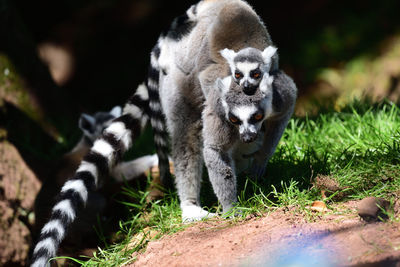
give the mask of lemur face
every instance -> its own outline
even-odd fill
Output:
[[[261,128],[262,124],[267,117],[269,117],[272,112],[272,90],[265,90],[266,88],[267,81],[266,77],[260,79],[260,89],[252,95],[247,95],[237,83],[229,76],[222,80],[217,78],[217,85],[220,95],[220,101],[223,107],[224,116],[228,123],[232,124],[237,129],[241,142],[248,143],[255,141]]]
[[[260,68],[260,63],[256,62],[246,61],[242,62],[235,62],[235,67],[234,71],[233,76],[234,79],[237,84],[244,88],[244,92],[249,94],[253,94],[257,88],[261,79],[263,74]]]
[[[248,106],[244,105],[242,106],[235,106],[231,109],[229,111],[227,116],[230,123],[236,126],[239,132],[239,135],[242,142],[247,143],[253,142],[257,138],[259,130],[260,130],[265,116],[265,112],[262,108],[255,105],[250,105]]]
[[[122,110],[120,106],[116,106],[109,112],[96,112],[93,116],[83,113],[81,115],[79,122],[79,126],[83,133],[85,137],[89,141],[93,143],[98,137],[100,137],[106,127],[107,127],[111,124],[112,120],[122,115]]]
[[[269,75],[270,66],[271,66],[272,57],[276,52],[277,48],[269,46],[262,51],[254,48],[246,48],[241,50],[237,53],[232,50],[228,49],[221,50],[221,55],[226,59],[229,64],[233,79],[236,83],[242,87],[244,93],[248,95],[253,95],[259,86],[260,82],[264,75]]]

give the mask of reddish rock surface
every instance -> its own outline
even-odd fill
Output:
[[[6,142],[0,142],[0,265],[25,265],[30,243],[30,235],[28,219],[28,215],[32,210],[34,200],[40,187],[40,183],[36,177],[23,160],[14,146]]]

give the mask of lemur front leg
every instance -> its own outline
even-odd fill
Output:
[[[203,152],[205,164],[208,170],[209,177],[216,195],[223,208],[223,213],[228,212],[234,205],[237,200],[236,177],[234,163],[231,154],[235,141],[235,134],[230,125],[228,125],[209,108],[211,107],[206,107],[203,113],[203,131],[204,145]]]
[[[256,178],[261,178],[265,174],[266,166],[269,160],[273,154],[281,138],[286,127],[291,114],[277,120],[269,120],[264,122],[265,131],[263,144],[260,150],[255,153],[252,171]]]
[[[207,167],[210,181],[211,181],[214,191],[217,197],[223,208],[223,213],[228,212],[234,205],[237,200],[236,177],[234,170],[233,161],[231,156],[229,152],[225,151],[220,147],[218,147],[208,144],[206,144],[204,148],[204,155],[205,163]]]
[[[272,100],[273,110],[273,116],[264,122],[265,130],[263,145],[259,151],[255,153],[254,157],[253,170],[254,175],[258,178],[262,177],[264,175],[267,163],[270,158],[273,154],[281,138],[294,109],[297,95],[297,88],[292,79],[282,71],[278,70],[271,73],[273,75],[274,79],[272,86],[273,90],[273,96]]]

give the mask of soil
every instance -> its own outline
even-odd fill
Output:
[[[145,252],[136,254],[137,260],[130,267],[144,266],[291,266],[400,266],[400,222],[380,222],[368,223],[360,219],[357,213],[357,202],[353,201],[334,208],[334,215],[331,209],[324,213],[300,214],[292,209],[278,209],[261,217],[249,218],[243,222],[223,221],[211,220],[197,223],[181,232],[164,237],[159,240],[149,242]]]

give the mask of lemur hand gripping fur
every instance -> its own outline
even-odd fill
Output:
[[[95,142],[89,153],[82,162],[75,175],[63,187],[49,222],[44,227],[33,254],[32,266],[45,266],[49,259],[55,255],[59,244],[65,235],[69,224],[75,219],[76,210],[85,204],[88,190],[96,190],[102,176],[109,173],[119,161],[126,150],[131,147],[132,141],[140,132],[141,127],[149,118],[154,131],[154,138],[159,159],[162,179],[165,185],[170,181],[168,160],[169,142],[176,176],[175,182],[180,200],[183,221],[197,220],[213,215],[202,209],[199,196],[203,165],[205,163],[215,193],[225,212],[230,210],[236,203],[236,174],[253,166],[258,175],[262,175],[268,160],[275,150],[294,108],[297,89],[291,78],[279,70],[277,53],[265,26],[259,17],[244,0],[203,0],[188,9],[186,13],[174,20],[169,31],[161,35],[151,53],[151,62],[146,86],[140,87],[127,103],[121,116],[114,121]]]

